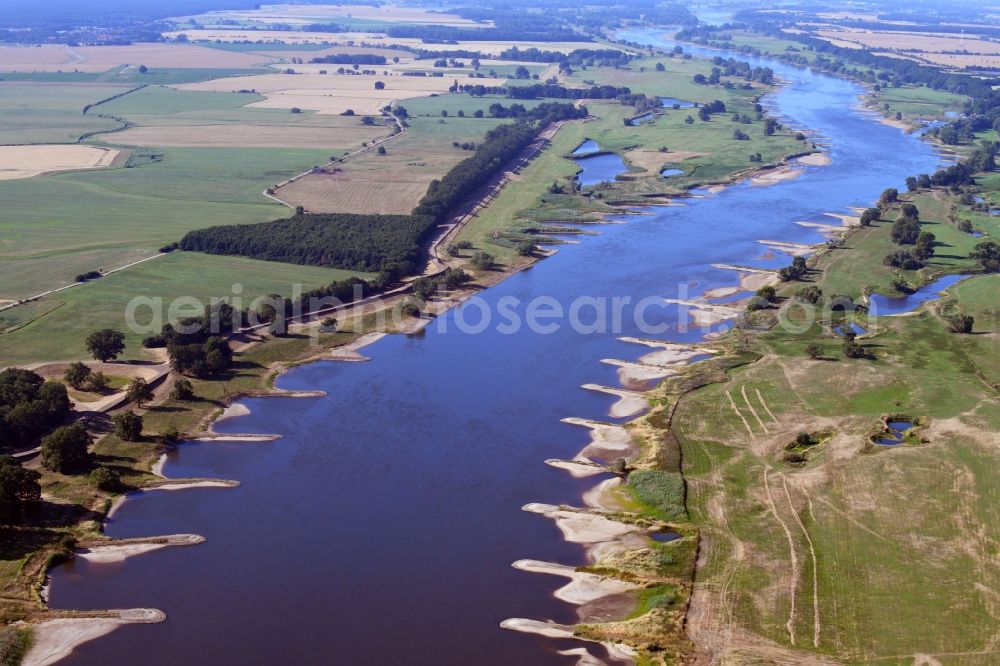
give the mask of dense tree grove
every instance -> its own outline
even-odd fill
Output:
[[[312,58],[310,62],[322,64],[379,65],[387,65],[387,59],[385,56],[373,54],[353,54],[342,53],[338,54],[331,54],[319,57]]]
[[[0,456],[0,525],[11,525],[23,522],[27,514],[38,507],[41,501],[40,472],[23,468],[12,456]]]
[[[212,254],[237,255],[266,260],[374,272],[392,264],[408,265],[411,269],[419,259],[419,245],[435,226],[435,220],[426,215],[303,214],[266,223],[217,226],[188,232],[181,241],[181,249]]]
[[[186,344],[174,343],[168,345],[167,350],[170,363],[172,368],[179,373],[197,377],[203,377],[217,375],[226,371],[232,366],[233,353],[228,341],[220,337],[213,336],[208,338],[203,344],[194,343]]]
[[[29,370],[11,368],[0,372],[0,445],[12,447],[21,446],[29,443],[39,436],[62,423],[71,410],[71,405],[64,385],[52,381],[46,382],[41,376]]]
[[[533,141],[539,132],[539,127],[531,123],[517,123],[506,125],[501,125],[488,132],[484,141],[472,156],[464,160],[451,170],[440,180],[432,181],[427,192],[413,212],[415,218],[431,218],[435,223],[442,220],[452,208],[492,176]]]
[[[605,85],[586,88],[569,88],[556,84],[533,84],[522,86],[510,86],[504,89],[509,97],[517,99],[532,99],[545,98],[568,99],[616,99],[624,95],[631,95],[630,88]]]
[[[68,474],[78,473],[86,469],[91,461],[91,455],[88,448],[92,442],[90,435],[82,425],[78,424],[59,428],[42,440],[41,452],[42,464],[45,468],[59,473]]]

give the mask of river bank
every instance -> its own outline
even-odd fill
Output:
[[[556,507],[593,490],[592,484],[553,478],[542,460],[549,458],[573,459],[587,444],[560,429],[558,420],[579,413],[596,423],[608,410],[606,397],[578,391],[583,384],[611,385],[622,366],[581,362],[629,358],[632,346],[619,340],[562,334],[557,337],[447,334],[435,325],[418,338],[385,337],[365,350],[377,363],[305,365],[280,379],[290,390],[327,390],[330,396],[312,401],[250,401],[250,414],[217,425],[223,434],[233,429],[283,433],[282,446],[242,444],[239,453],[222,443],[185,447],[183,459],[167,464],[188,474],[235,465],[233,476],[255,479],[236,492],[247,495],[255,512],[267,510],[253,493],[266,489],[275,467],[288,470],[323,512],[280,495],[268,497],[299,520],[327,526],[318,535],[267,523],[268,532],[297,544],[297,562],[310,576],[346,585],[337,570],[349,565],[352,575],[383,592],[403,583],[409,594],[429,593],[423,574],[413,577],[413,560],[433,574],[461,582],[472,595],[500,589],[489,596],[497,611],[468,609],[467,600],[438,594],[440,608],[409,616],[415,630],[399,624],[400,640],[428,641],[426,620],[453,622],[471,637],[450,648],[469,659],[508,660],[516,653],[530,662],[550,663],[546,647],[524,639],[510,640],[482,631],[508,618],[531,612],[567,627],[573,618],[544,598],[551,593],[532,582],[496,571],[517,561],[574,562],[574,549],[552,544],[549,521],[529,514],[520,522],[509,513],[526,502]],[[480,295],[493,302],[505,296],[524,297],[541,288],[564,300],[599,289],[610,295],[626,282],[648,294],[663,294],[670,281],[687,284],[696,275],[699,289],[707,290],[733,284],[731,273],[713,274],[705,265],[743,262],[758,255],[762,233],[794,242],[810,239],[809,231],[794,229],[795,212],[776,233],[774,219],[748,219],[739,230],[709,224],[733,203],[748,211],[740,197],[752,197],[758,209],[785,210],[781,190],[809,182],[803,177],[774,188],[735,187],[686,207],[673,207],[613,228]],[[162,501],[146,496],[121,513],[112,530],[125,532],[198,520],[197,516],[221,511],[234,527],[193,550],[183,563],[164,551],[129,562],[120,580],[81,565],[103,588],[90,602],[126,594],[125,585],[169,602],[184,611],[167,609],[178,622],[162,634],[213,653],[213,640],[191,624],[203,615],[148,578],[135,579],[149,557],[189,572],[225,566],[242,572],[241,562],[226,558],[240,542],[242,519],[222,493],[195,500],[178,495],[168,517],[155,511]],[[332,553],[332,539],[350,538],[379,562],[392,555],[394,543],[406,538],[407,557],[374,570],[363,562],[338,560],[334,569],[309,553]],[[298,596],[319,608],[334,606],[337,618],[363,637],[368,630],[356,623],[359,605],[368,612],[395,613],[395,609],[374,608],[366,595],[352,594],[353,611],[334,599],[318,599],[297,579]],[[701,227],[708,238],[729,238],[728,246],[706,254],[706,238],[665,238],[658,228],[667,215]],[[118,631],[103,641],[88,645],[82,660],[128,648],[134,639]],[[463,557],[440,562],[440,546],[457,532],[474,543],[461,545]],[[69,580],[54,590],[61,604],[84,598],[86,584]],[[393,524],[392,534],[382,535],[327,510],[342,505],[368,525]],[[264,579],[254,591],[270,600],[277,615],[288,607]],[[345,468],[335,489],[318,485],[310,471],[319,465],[327,476]],[[221,581],[203,580],[208,587],[222,585],[235,600],[241,592],[226,587],[242,578],[228,573]],[[441,322],[455,327],[468,306],[442,312]],[[679,613],[661,592],[654,616]],[[370,495],[354,477],[378,478],[378,494]],[[359,447],[341,433],[360,433],[378,448]],[[846,204],[861,205],[875,195],[862,188]],[[309,467],[283,467],[308,449]],[[415,437],[435,445],[416,454],[408,443]],[[597,281],[587,279],[596,266],[614,266]],[[375,643],[379,658],[392,658],[393,646]],[[309,637],[289,627],[302,642],[289,647],[310,650]],[[498,423],[492,413],[517,415],[517,423]],[[682,342],[693,342],[697,333],[670,332]],[[673,272],[651,280],[649,265]],[[482,405],[483,381],[489,381],[489,405]],[[404,584],[396,575],[396,567],[411,574]],[[696,547],[693,535],[675,546]],[[254,616],[242,614],[240,622],[255,626]],[[447,506],[458,495],[468,507]],[[697,268],[684,260],[685,254],[698,257]],[[582,628],[593,636],[611,629]],[[337,443],[335,459],[328,450],[330,441]],[[470,431],[482,448],[468,444]],[[650,337],[630,329],[628,337]],[[476,527],[486,521],[491,535]],[[269,649],[245,637],[265,654]],[[406,427],[393,428],[402,415]],[[524,385],[528,375],[538,386]],[[336,429],[327,426],[336,413]],[[497,646],[495,656],[483,646]]]

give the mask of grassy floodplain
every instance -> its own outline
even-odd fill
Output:
[[[468,222],[459,237],[507,262],[515,259],[511,233],[546,220],[569,220],[592,213],[614,212],[607,202],[649,201],[648,196],[678,194],[695,185],[725,182],[760,165],[778,163],[787,155],[810,150],[810,144],[796,139],[787,128],[770,137],[763,134],[764,120],[755,120],[748,125],[731,121],[733,113],[755,117],[754,100],[769,89],[755,83],[752,91],[694,84],[693,75],[710,73],[712,64],[706,60],[659,57],[635,59],[626,69],[594,68],[578,71],[566,82],[583,85],[586,80],[599,85],[628,86],[632,91],[704,104],[719,99],[727,105],[727,112],[714,114],[708,122],[697,119],[697,109],[662,109],[653,121],[629,126],[623,121],[637,115],[632,107],[599,100],[582,100],[595,118],[587,123],[566,123],[555,136],[551,146],[526,167],[520,176],[509,183],[490,206]],[[602,149],[621,155],[630,172],[613,184],[597,185],[592,198],[552,195],[548,187],[555,182],[569,191],[579,167],[568,156],[586,139],[596,140]],[[489,106],[494,101],[459,95],[445,95],[421,102],[420,109],[456,111],[479,108],[473,104]],[[662,168],[679,168],[683,174],[664,179],[658,174]],[[749,140],[739,141],[732,137],[737,127],[747,133]],[[750,162],[750,154],[761,153],[761,163]],[[691,125],[684,121],[689,115],[696,119]],[[665,71],[656,71],[657,62],[663,64]]]
[[[961,663],[984,663],[996,622],[992,597],[1000,582],[990,559],[999,516],[992,480],[1000,470],[993,447],[1000,424],[998,342],[1000,318],[995,301],[1000,275],[980,275],[957,284],[944,297],[909,316],[883,318],[861,339],[871,356],[865,359],[846,359],[828,316],[797,334],[779,326],[767,332],[728,340],[723,346],[753,352],[760,360],[731,369],[724,378],[691,392],[680,401],[669,433],[681,442],[692,522],[701,526],[705,558],[695,582],[703,591],[698,602],[719,624],[696,620],[688,624],[694,638],[717,645],[733,639],[728,654],[773,658],[787,648],[817,651],[848,662],[911,663],[913,653],[969,654]],[[828,294],[859,294],[872,288],[891,292],[882,262],[887,250],[888,222],[851,233],[844,249],[826,251],[812,260],[809,281]],[[935,274],[973,270],[965,257],[973,242],[952,226],[951,216],[961,217],[963,207],[947,194],[922,192],[912,196],[928,228],[940,239],[936,257],[921,275],[903,274],[919,284]],[[868,443],[888,413],[920,421],[916,437],[897,448]],[[789,462],[785,454],[798,432],[833,433],[805,452],[805,462]],[[975,316],[974,335],[949,333],[945,317],[955,311]],[[747,645],[738,637],[741,630],[765,638],[776,647]],[[801,282],[778,288],[788,304]],[[821,357],[811,361],[805,351],[809,344],[820,345]],[[983,225],[988,238],[997,238],[1000,229]],[[754,315],[761,322],[773,320],[774,314]],[[778,315],[797,321],[794,309]]]

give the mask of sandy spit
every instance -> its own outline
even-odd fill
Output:
[[[79,645],[108,634],[120,626],[128,624],[144,624],[164,622],[167,616],[160,610],[140,608],[108,611],[118,617],[61,618],[45,621],[33,626],[34,643],[22,662],[23,666],[47,666],[66,658]]]
[[[126,540],[122,543],[110,543],[106,545],[96,545],[81,549],[76,553],[77,557],[93,563],[111,563],[123,561],[129,557],[169,547],[198,545],[206,541],[205,537],[195,534],[180,534],[163,537],[159,537],[154,540]]]
[[[575,478],[583,478],[607,472],[605,468],[585,458],[581,458],[576,460],[571,461],[556,459],[549,459],[544,462],[553,467],[567,471]]]
[[[573,627],[549,622],[520,618],[511,618],[504,621],[500,624],[501,628],[553,638],[577,638],[577,640],[588,640],[573,636]],[[630,661],[637,656],[637,652],[628,646],[621,644],[604,642],[600,642],[608,651],[612,658],[622,661],[626,660]],[[599,661],[577,662],[580,663],[604,663]]]
[[[649,408],[649,402],[642,393],[634,391],[619,389],[588,383],[581,387],[587,390],[608,394],[619,398],[611,407],[609,411],[609,416],[616,418],[628,417],[641,413]]]
[[[818,152],[798,158],[797,163],[808,166],[827,166],[832,163],[832,158],[826,153]]]
[[[580,510],[573,510],[540,503],[530,503],[523,506],[522,510],[532,513],[537,513],[553,519],[567,541],[572,543],[587,544],[593,544],[610,541],[626,535],[636,533],[638,529],[636,526],[611,520],[601,515]]]
[[[277,441],[283,437],[277,434],[232,434],[208,432],[200,435],[189,440],[190,441],[199,441],[203,442],[210,441],[229,441],[252,442],[262,442]]]
[[[636,448],[627,430],[621,426],[583,419],[572,417],[561,420],[565,423],[586,427],[591,430],[591,443],[578,454],[577,458],[599,458],[628,457],[633,454]]]
[[[616,476],[602,481],[583,495],[583,501],[589,507],[600,510],[611,511],[616,511],[623,508],[611,492],[622,485],[622,479]]]
[[[359,353],[360,349],[377,341],[387,334],[383,332],[376,332],[363,334],[351,343],[336,348],[332,350],[328,358],[333,360],[357,362],[358,361],[368,361],[370,358]]]
[[[640,382],[672,376],[678,374],[677,370],[666,367],[660,364],[651,365],[639,362],[624,361],[617,359],[601,359],[601,363],[612,365],[619,367],[618,373],[619,379],[623,384],[635,382]]]
[[[553,595],[558,599],[572,605],[582,605],[607,596],[624,593],[642,587],[618,579],[599,576],[594,574],[577,571],[575,567],[552,563],[526,559],[516,561],[511,565],[516,569],[536,573],[561,576],[570,579],[570,583],[556,590]]]

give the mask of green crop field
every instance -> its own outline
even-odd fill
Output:
[[[178,240],[188,230],[218,224],[267,221],[288,215],[289,209],[269,200],[260,193],[267,187],[328,158],[328,151],[245,149],[172,148],[161,151],[162,161],[145,163],[137,167],[0,182],[0,197],[6,204],[0,212],[0,231],[6,242],[0,248],[0,282],[3,286],[2,298],[22,298],[70,282],[78,273],[121,266],[156,251],[161,246]]]
[[[104,327],[116,328],[127,334],[127,358],[143,358],[140,342],[144,335],[130,331],[126,326],[126,307],[134,297],[162,298],[164,318],[171,301],[181,297],[192,297],[207,305],[211,298],[228,298],[241,294],[245,306],[256,297],[273,293],[291,297],[295,285],[301,285],[304,291],[352,276],[372,277],[366,274],[338,270],[184,252],[176,252],[146,262],[124,271],[51,295],[37,302],[0,313],[0,317],[16,317],[21,307],[33,307],[35,319],[29,324],[9,333],[0,334],[0,368],[13,364],[87,357],[82,340],[93,330]],[[149,308],[138,310],[141,325],[149,322]],[[49,304],[53,306],[63,304],[45,314],[42,305]],[[241,285],[242,289],[233,290],[235,284]]]
[[[80,136],[86,133],[113,129],[119,125],[113,120],[83,114],[82,110],[86,105],[128,90],[128,86],[96,84],[53,84],[14,82],[5,81],[0,82],[0,144],[69,143],[76,142]]]

